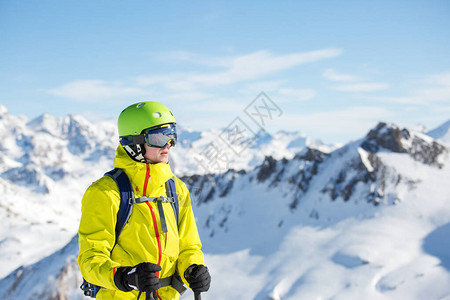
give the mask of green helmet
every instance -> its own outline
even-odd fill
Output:
[[[142,131],[148,128],[166,124],[175,124],[176,121],[171,111],[164,105],[157,102],[152,102],[149,101],[145,102],[141,102],[130,105],[121,112],[118,119],[118,129],[120,142],[127,153],[133,160],[140,162],[146,162],[145,156],[145,139],[142,135],[140,140],[139,137]],[[131,136],[133,143],[129,144],[123,142]]]
[[[141,102],[133,104],[124,109],[119,116],[118,121],[118,128],[119,136],[134,135],[138,135],[145,129],[156,126],[169,123],[177,123],[171,111],[164,105],[157,102],[152,102],[148,101],[146,102]]]

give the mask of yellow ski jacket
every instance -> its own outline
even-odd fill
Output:
[[[89,187],[82,198],[82,214],[79,229],[79,251],[78,262],[82,275],[88,282],[104,287],[97,293],[97,299],[137,299],[138,291],[127,292],[119,291],[114,282],[114,275],[116,268],[124,266],[134,266],[143,262],[149,262],[160,265],[162,269],[158,274],[159,278],[169,277],[176,272],[181,275],[183,281],[187,284],[183,274],[188,267],[193,264],[204,264],[204,258],[201,249],[201,243],[198,233],[193,213],[188,189],[182,181],[175,177],[175,183],[179,204],[179,226],[177,226],[174,212],[171,203],[162,203],[167,226],[167,232],[163,234],[157,203],[151,202],[134,204],[129,220],[120,234],[115,246],[115,229],[120,200],[119,190],[113,179],[107,176],[103,176]],[[166,196],[165,182],[174,176],[169,165],[164,163],[150,164],[141,163],[131,160],[120,144],[116,151],[116,156],[114,160],[114,167],[123,169],[130,179],[136,198],[144,196],[151,197]],[[158,289],[158,296],[160,300],[173,299],[179,299],[179,294],[174,288],[168,286]],[[145,293],[141,293],[141,299],[145,299]]]

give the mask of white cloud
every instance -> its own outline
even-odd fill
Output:
[[[410,89],[409,95],[401,96],[389,96],[367,97],[367,99],[392,103],[416,105],[425,105],[439,102],[441,103],[446,102],[450,103],[450,72],[445,72],[443,73],[431,75],[421,79],[420,81],[414,82],[414,85]]]
[[[332,90],[347,92],[369,92],[385,90],[389,88],[391,84],[385,83],[359,83],[357,84],[350,84],[342,85],[331,87]]]
[[[450,72],[443,72],[443,73],[432,75],[427,78],[426,81],[427,82],[430,84],[441,86],[450,87]]]
[[[341,129],[335,128],[329,128],[329,125],[334,125],[345,124],[358,122],[371,122],[380,120],[385,119],[390,116],[392,116],[392,112],[387,108],[372,106],[361,106],[357,107],[350,107],[342,110],[326,111],[314,113],[310,113],[303,115],[295,116],[294,118],[302,119],[300,122],[307,124],[313,124],[320,127],[325,127],[332,131],[338,131]]]
[[[289,124],[289,128],[302,131],[312,138],[320,138],[327,142],[346,142],[345,138],[352,136],[356,139],[362,137],[381,120],[389,120],[394,116],[394,112],[387,108],[371,106],[361,106],[357,107],[351,107],[339,110],[302,114],[290,114],[288,109],[281,119],[280,124]],[[276,130],[282,130],[287,128],[278,127]]]
[[[360,78],[352,75],[348,74],[339,73],[332,69],[326,69],[322,75],[323,77],[332,81],[339,82],[353,82],[361,80]]]
[[[377,97],[368,97],[366,98],[370,100],[381,101],[390,103],[405,104],[424,104],[424,100],[419,97],[415,96],[379,96]]]
[[[450,72],[446,72],[442,73],[429,76],[425,81],[429,86],[419,90],[417,93],[420,98],[424,99],[425,102],[429,102],[431,101],[435,102],[444,101],[450,101]]]
[[[247,55],[236,57],[227,71],[217,74],[220,77],[225,78],[230,82],[235,82],[240,80],[244,80],[258,78],[268,74],[287,69],[300,65],[334,57],[341,55],[342,51],[337,49],[325,49],[310,52],[300,53],[295,53],[284,55],[274,55],[266,51],[260,51]]]
[[[170,93],[163,95],[160,96],[164,98],[164,100],[168,100],[184,102],[196,102],[204,100],[215,100],[216,98],[217,97],[213,94],[200,92],[201,91],[183,91],[181,92]]]
[[[170,106],[176,115],[177,121],[181,124],[188,124],[189,127],[195,128],[198,130],[202,130],[216,128],[223,128],[227,126],[238,116],[242,116],[245,108],[253,99],[231,98],[223,98],[217,97],[212,101],[200,101],[194,106],[187,106],[181,103],[177,103],[172,106]]]
[[[176,73],[165,74],[146,76],[140,76],[135,79],[136,84],[143,87],[150,86],[160,86],[168,90],[183,91],[191,90],[195,88],[194,84],[190,78],[198,76],[198,73],[188,72],[183,73],[181,72],[174,72]]]
[[[432,108],[432,111],[436,113],[446,113],[450,116],[450,104],[446,106],[437,106]],[[448,118],[450,119],[450,117]]]
[[[421,99],[423,103],[437,102],[446,101],[450,101],[450,86],[443,86],[441,87],[431,87],[427,88],[417,91],[418,99]]]
[[[309,100],[313,98],[317,95],[317,91],[310,89],[300,89],[284,88],[279,90],[279,94],[286,97],[291,100],[304,101]]]
[[[207,57],[203,58],[187,53],[183,53],[179,55],[181,59],[188,59],[192,61],[204,61],[202,64],[220,66],[226,70],[198,73],[174,73],[156,76],[142,76],[137,78],[139,85],[163,84],[166,88],[174,90],[181,89],[192,89],[200,87],[213,87],[224,86],[236,83],[258,79],[271,74],[301,65],[335,57],[341,55],[342,51],[338,49],[325,49],[315,51],[299,53],[294,53],[282,55],[275,55],[267,51],[260,51],[244,55],[233,57]]]
[[[280,55],[274,54],[268,51],[260,51],[238,56],[205,56],[182,51],[166,53],[160,58],[178,61],[187,61],[199,63],[212,67],[212,69],[200,72],[176,72],[165,74],[158,74],[147,76],[139,76],[131,80],[123,81],[88,80],[76,80],[46,91],[54,95],[81,101],[99,100],[123,97],[140,96],[145,96],[158,94],[173,98],[179,95],[186,95],[184,99],[193,99],[198,96],[200,99],[213,98],[208,92],[213,87],[216,94],[218,88],[228,88],[232,85],[239,84],[258,84],[263,78],[281,71],[305,64],[335,57],[341,55],[342,51],[338,49],[322,49],[316,51],[292,53]],[[311,90],[291,89],[283,89],[278,92],[283,95],[305,100],[315,96],[315,92]],[[280,85],[276,80],[271,80],[271,88],[277,87]],[[242,86],[236,86],[238,90],[242,90]]]
[[[330,87],[331,90],[346,92],[370,92],[386,90],[390,87],[390,83],[380,82],[361,82],[362,78],[349,74],[340,73],[332,69],[326,69],[321,76],[331,81],[337,82],[341,82],[343,84]]]
[[[188,62],[200,65],[216,67],[225,67],[229,66],[232,61],[233,57],[220,57],[207,55],[203,55],[195,53],[184,51],[171,51],[163,53],[153,55],[159,60],[165,62]]]
[[[269,92],[276,91],[280,89],[284,81],[280,80],[272,80],[270,81],[262,81],[252,82],[244,85],[242,89],[239,91],[245,94],[256,95],[263,91],[264,92]]]
[[[126,86],[119,82],[109,82],[102,80],[76,80],[53,89],[47,90],[48,93],[58,96],[81,101],[93,101],[116,97],[141,96],[150,94],[148,92],[138,87]]]

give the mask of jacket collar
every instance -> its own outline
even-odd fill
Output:
[[[114,168],[118,168],[123,169],[131,181],[136,197],[146,196],[151,197],[157,197],[165,194],[165,182],[174,176],[172,172],[169,164],[164,163],[148,164],[135,161],[129,157],[121,145],[119,144],[116,150],[116,155],[113,164]],[[146,191],[146,195],[143,194],[144,188]]]

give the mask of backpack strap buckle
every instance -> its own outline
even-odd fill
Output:
[[[151,202],[156,201],[154,202],[159,202],[174,203],[175,201],[174,197],[158,196],[160,197],[150,197],[142,196],[144,197],[134,198],[134,197],[129,199],[128,203],[131,205],[139,203]]]
[[[184,295],[183,294],[187,289],[183,283],[181,278],[179,274],[178,273],[174,273],[172,276],[164,278],[159,279],[159,284],[160,282],[161,287],[170,286],[176,290],[180,295]]]

